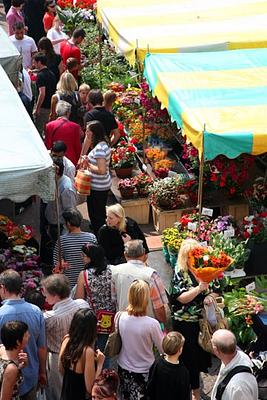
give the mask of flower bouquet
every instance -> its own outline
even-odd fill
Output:
[[[111,157],[112,165],[113,168],[126,168],[133,167],[136,161],[135,156],[137,150],[133,143],[131,142],[127,143],[126,141],[121,141],[116,148],[112,149],[112,153]]]
[[[213,280],[219,277],[232,263],[234,260],[223,252],[219,252],[219,253],[211,248],[203,247],[200,246],[193,249],[189,252],[189,256],[188,260],[189,268],[195,277],[199,282],[204,282],[209,283]]]

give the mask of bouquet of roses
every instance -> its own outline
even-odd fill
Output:
[[[223,252],[222,251],[218,252],[210,247],[204,247],[200,246],[193,249],[189,252],[188,262],[190,270],[198,281],[203,282],[209,283],[216,278],[217,278],[231,265],[234,260]]]

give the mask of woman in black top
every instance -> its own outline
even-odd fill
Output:
[[[120,204],[116,204],[106,208],[107,217],[106,224],[101,227],[98,233],[98,241],[100,245],[104,248],[106,256],[108,263],[112,265],[117,265],[126,262],[124,255],[124,244],[130,240],[139,239],[143,241],[143,245],[147,254],[149,251],[145,237],[143,233],[137,223],[132,219],[128,217],[125,217],[125,212],[123,208]]]
[[[39,40],[38,44],[38,48],[39,52],[41,52],[46,55],[47,59],[47,65],[48,69],[53,72],[56,78],[56,82],[58,82],[60,78],[60,75],[63,73],[64,69],[61,56],[55,53],[52,43],[47,37],[43,37]]]

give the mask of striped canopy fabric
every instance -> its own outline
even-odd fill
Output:
[[[98,19],[118,50],[133,64],[137,55],[139,61],[143,61],[147,52],[154,53],[169,53],[203,51],[213,51],[246,48],[254,48],[267,47],[267,0],[261,0],[138,0],[97,0],[97,15]]]
[[[267,49],[249,49],[228,51],[174,54],[152,54],[146,56],[144,74],[154,94],[168,111],[171,117],[182,129],[183,133],[202,155],[204,144],[204,160],[210,160],[221,154],[233,159],[242,153],[261,154],[267,152]]]

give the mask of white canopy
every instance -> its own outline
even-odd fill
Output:
[[[38,195],[45,200],[52,200],[55,192],[54,172],[52,166],[52,160],[40,136],[28,114],[15,89],[2,67],[0,65],[0,199],[9,199],[16,202],[21,202],[33,195]]]
[[[17,83],[18,72],[21,64],[21,60],[22,58],[18,51],[9,38],[5,31],[0,26],[0,63],[6,72],[13,83]]]

